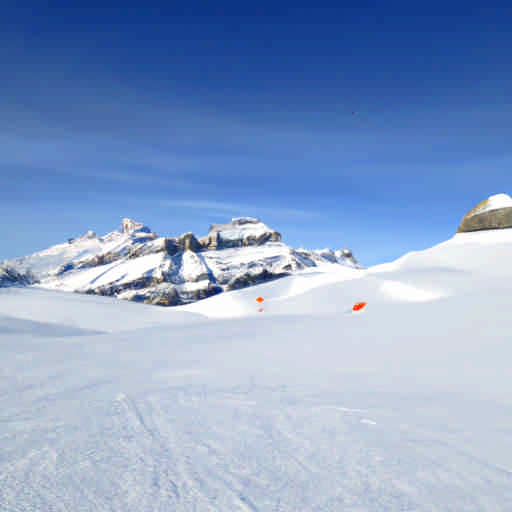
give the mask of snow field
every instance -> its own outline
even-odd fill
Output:
[[[5,289],[0,291],[0,510],[191,511],[422,511],[512,511],[512,357],[510,300],[512,241],[509,229],[499,235],[460,236],[426,251],[411,253],[398,261],[355,274],[348,268],[339,273],[305,273],[176,308],[159,308],[107,298],[35,289]],[[365,300],[369,305],[357,314],[349,312],[353,303]],[[264,296],[263,313],[257,313],[256,296]]]

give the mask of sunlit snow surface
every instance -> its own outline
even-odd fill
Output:
[[[1,511],[466,511],[512,511],[512,264],[512,229],[492,232],[462,234],[433,248],[363,272],[346,269],[321,273],[305,273],[176,308],[159,308],[112,299],[36,289],[4,289],[0,291],[0,507]],[[353,314],[350,307],[357,301],[368,301],[367,308]],[[257,296],[266,299],[258,312]]]

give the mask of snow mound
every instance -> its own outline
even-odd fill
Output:
[[[232,291],[227,294],[218,295],[192,304],[175,308],[180,310],[197,313],[212,318],[232,318],[259,315],[262,309],[267,314],[280,314],[283,310],[283,303],[317,288],[330,284],[357,279],[363,275],[361,270],[353,269],[349,267],[340,267],[334,264],[326,264],[316,269],[308,269],[292,276],[288,276],[281,279],[257,285],[247,289]],[[258,304],[255,299],[261,295],[264,299],[264,303]]]
[[[394,300],[408,302],[426,302],[439,299],[440,298],[448,296],[449,294],[440,290],[436,291],[424,289],[414,285],[398,281],[386,280],[380,285],[380,291],[391,299]]]

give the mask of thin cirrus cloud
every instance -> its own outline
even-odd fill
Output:
[[[321,216],[319,212],[308,211],[304,210],[289,208],[266,206],[261,206],[246,204],[239,204],[219,201],[201,200],[161,200],[157,202],[164,207],[173,207],[186,208],[196,210],[224,213],[237,213],[250,211],[259,214],[275,214],[292,217]]]
[[[97,138],[84,136],[78,137],[52,137],[16,136],[0,134],[0,144],[2,148],[0,155],[0,163],[5,164],[54,167],[57,171],[63,166],[73,165],[78,169],[82,169],[92,163],[98,164],[102,162],[109,165],[130,163],[138,165],[145,165],[155,169],[190,168],[200,165],[198,159],[179,157],[170,152],[165,152],[146,147],[141,144],[133,144],[110,138]]]
[[[75,180],[92,179],[96,182],[107,182],[131,185],[166,185],[185,189],[191,185],[188,175],[197,172],[203,166],[203,160],[179,156],[169,152],[150,150],[141,145],[134,145],[84,138],[80,140],[73,139],[69,140],[57,138],[34,138],[0,135],[0,145],[2,149],[0,156],[0,178],[22,180],[27,179],[31,182],[38,179],[49,180],[53,179],[71,183]],[[70,193],[77,188],[72,187]]]
[[[28,123],[30,126],[21,125],[16,133],[0,133],[0,165],[5,171],[15,166],[35,175],[42,171],[63,176],[93,178],[115,181],[139,183],[163,183],[176,185],[176,178],[194,176],[199,178],[215,172],[219,177],[236,175],[246,166],[248,161],[261,163],[257,173],[262,175],[275,173],[274,166],[282,163],[296,158],[297,147],[308,147],[306,133],[289,128],[280,130],[266,126],[240,125],[220,119],[195,119],[192,114],[188,122],[175,119],[173,127],[159,128],[149,123],[143,137],[138,137],[131,127],[120,127],[115,133],[67,131],[61,126]],[[177,123],[180,133],[175,133]]]
[[[309,218],[311,217],[320,218],[324,216],[320,211],[283,207],[284,206],[261,205],[246,203],[243,204],[226,201],[220,201],[204,199],[174,199],[152,198],[148,199],[140,196],[126,196],[122,195],[122,202],[144,208],[149,205],[154,212],[156,208],[160,209],[177,208],[209,215],[215,214],[219,215],[248,216],[277,216],[289,218]],[[100,194],[94,194],[94,200],[100,202],[111,202],[111,196]]]

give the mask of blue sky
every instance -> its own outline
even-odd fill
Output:
[[[4,221],[0,260],[39,250],[91,229],[101,234],[114,230],[125,215],[143,222],[160,234],[177,235],[188,230],[204,236],[209,224],[244,215],[255,216],[282,233],[285,242],[298,248],[349,247],[365,266],[391,260],[409,251],[427,248],[452,236],[465,212],[485,197],[499,192],[512,193],[512,56],[512,9],[443,2],[420,7],[413,2],[378,2],[355,8],[340,1],[337,7],[298,8],[282,3],[198,2],[108,6],[104,4],[51,2],[53,7],[7,2],[0,18],[0,211]]]

